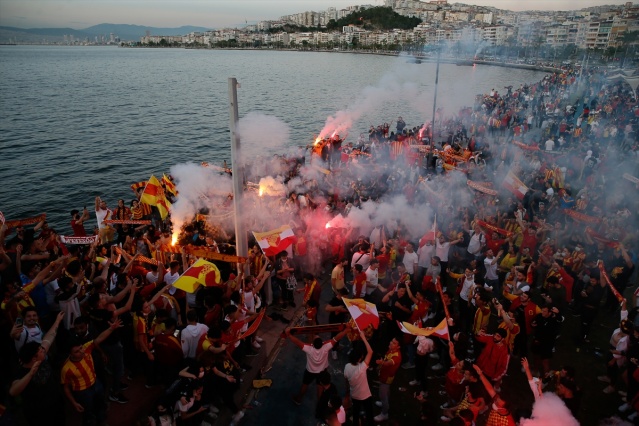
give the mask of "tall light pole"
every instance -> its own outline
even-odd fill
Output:
[[[433,108],[431,130],[432,135],[430,142],[430,147],[428,159],[428,167],[430,168],[432,164],[434,152],[435,126],[436,104],[437,100],[438,82],[440,62],[441,51],[441,47],[439,44],[439,40],[437,40],[438,47],[436,67],[436,71],[434,93]]]
[[[237,96],[237,89],[240,85],[235,78],[228,78],[229,101],[231,148],[232,177],[234,201],[235,223],[236,247],[236,255],[242,257],[248,257],[248,243],[247,234],[242,216],[244,212],[243,205],[244,177],[244,167],[241,156],[240,143],[240,138],[237,132],[237,126],[239,119]]]

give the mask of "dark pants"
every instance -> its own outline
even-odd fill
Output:
[[[102,422],[106,419],[106,406],[103,387],[100,381],[96,380],[95,384],[91,387],[82,391],[73,391],[72,393],[74,398],[84,409],[82,419],[83,425],[96,425]]]
[[[528,337],[525,331],[525,324],[520,332],[515,337],[513,350],[513,354],[520,357],[527,357],[528,353]]]
[[[580,331],[579,342],[583,342],[587,337],[590,332],[592,324],[594,321],[597,314],[597,308],[589,305],[584,305],[581,312],[581,326]]]
[[[428,363],[429,358],[429,354],[421,355],[417,354],[415,358],[415,362],[416,380],[421,381],[421,390],[426,392],[428,391],[426,374]]]
[[[464,300],[460,297],[458,303],[459,310],[460,330],[466,332],[469,330],[471,322],[472,312],[472,308],[469,304],[469,302]]]
[[[220,380],[219,395],[220,395],[225,406],[227,406],[232,413],[235,414],[239,411],[239,408],[235,402],[235,394],[239,388],[239,379],[240,378],[236,377],[237,381],[236,383],[231,383],[226,380]]]
[[[154,362],[150,360],[147,356],[145,352],[139,352],[139,351],[135,353],[137,356],[135,369],[136,373],[143,373],[145,377],[146,383],[144,383],[148,386],[154,386],[156,383],[156,379],[154,369]]]
[[[111,388],[111,393],[116,394],[121,391],[121,383],[124,372],[123,347],[121,343],[118,340],[116,343],[110,344],[103,343],[101,347],[108,359],[108,367],[112,373],[113,381]]]
[[[374,398],[370,397],[364,400],[360,400],[352,399],[352,409],[353,425],[359,425],[360,411],[365,411],[366,420],[364,424],[368,426],[374,426],[373,413],[373,399]]]

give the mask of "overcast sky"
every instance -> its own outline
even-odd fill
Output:
[[[68,27],[80,30],[100,23],[131,24],[158,27],[177,27],[188,25],[216,28],[263,20],[276,19],[283,15],[307,11],[321,11],[331,7],[343,8],[350,5],[363,4],[383,5],[383,0],[233,0],[39,0],[0,0],[0,25],[25,28],[46,27]],[[608,4],[624,4],[625,0],[466,0],[466,4],[488,5],[511,10],[569,10],[592,6]]]

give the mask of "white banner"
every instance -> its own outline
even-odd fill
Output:
[[[99,236],[97,234],[92,236],[79,237],[71,236],[60,236],[61,242],[65,244],[78,245],[89,245],[94,243],[98,240]]]

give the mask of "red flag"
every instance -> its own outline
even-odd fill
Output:
[[[427,232],[424,235],[419,241],[419,246],[420,248],[424,246],[429,241],[434,241],[436,237],[437,228],[436,215],[435,217],[432,228]]]
[[[251,325],[238,339],[239,340],[243,339],[251,335],[256,332],[259,327],[264,316],[266,311],[264,308],[260,313],[259,316],[255,319]]]

